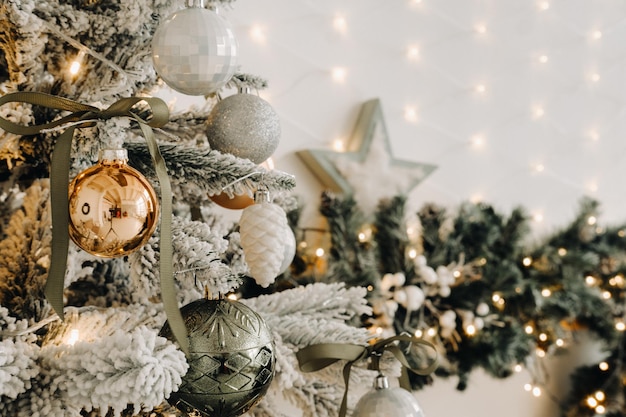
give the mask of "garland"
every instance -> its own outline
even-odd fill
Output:
[[[533,373],[533,365],[542,358],[565,351],[575,340],[576,332],[582,328],[594,334],[607,352],[605,359],[598,364],[579,367],[572,374],[572,392],[560,402],[563,416],[592,416],[597,413],[615,417],[626,417],[625,394],[623,378],[626,278],[626,226],[600,227],[597,221],[599,203],[590,199],[582,199],[578,214],[568,226],[540,241],[530,242],[529,217],[523,208],[516,208],[507,217],[486,203],[462,204],[455,213],[433,204],[426,204],[417,213],[406,213],[404,195],[380,201],[373,218],[369,223],[352,197],[339,198],[323,192],[320,211],[327,221],[330,242],[321,276],[319,260],[308,245],[300,245],[291,269],[276,284],[274,290],[313,281],[340,282],[368,288],[368,300],[375,313],[363,318],[362,324],[382,338],[407,333],[422,338],[437,347],[440,363],[434,375],[458,378],[458,390],[465,390],[472,371],[479,369],[496,378],[505,378],[526,367],[533,376],[535,387],[542,384],[541,375]],[[416,390],[433,382],[432,376],[409,374],[411,386]],[[415,354],[406,358],[412,366],[418,366],[428,360]],[[298,215],[291,214],[294,229]]]

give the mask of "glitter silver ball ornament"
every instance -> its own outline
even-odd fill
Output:
[[[207,135],[211,148],[224,153],[229,153],[238,157],[248,159],[257,164],[261,163],[271,156],[278,146],[281,133],[280,120],[273,108],[264,100],[256,95],[243,92],[229,96],[217,103],[212,110],[207,119]]]
[[[152,53],[153,61],[157,74],[173,89],[186,95],[207,95],[215,92],[225,85],[232,77],[236,70],[238,58],[238,44],[231,26],[228,21],[213,11],[200,7],[190,7],[176,12],[164,19],[156,30],[152,40]]]
[[[94,255],[107,258],[123,256],[133,252],[143,246],[156,229],[158,216],[158,198],[152,186],[140,172],[127,165],[127,151],[122,149],[101,150],[99,163],[79,173],[69,186],[69,236],[80,248]]]
[[[241,302],[225,299],[219,300],[199,299],[182,307],[181,311],[188,334],[189,346],[188,364],[189,368],[177,392],[171,393],[168,402],[180,410],[195,417],[234,417],[245,413],[260,401],[267,391],[273,378],[275,365],[275,351],[271,334],[264,321],[258,314]],[[167,322],[159,334],[171,340],[175,340]]]
[[[355,407],[352,417],[378,417],[382,416],[397,417],[424,417],[422,410],[414,396],[409,392],[399,387],[389,388],[388,379],[381,375],[376,378],[374,389],[365,394],[359,401]]]

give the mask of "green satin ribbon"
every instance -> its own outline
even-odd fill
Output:
[[[19,102],[72,113],[54,121],[44,124],[28,126],[19,125],[0,117],[0,129],[19,135],[35,135],[47,130],[70,124],[57,139],[52,155],[50,175],[51,191],[52,245],[51,264],[44,291],[47,299],[59,316],[63,320],[63,293],[69,244],[68,188],[71,145],[75,129],[83,127],[93,127],[96,119],[100,120],[118,117],[126,117],[137,121],[146,140],[161,188],[160,265],[161,296],[168,322],[181,349],[188,355],[189,344],[185,325],[177,303],[172,264],[172,235],[171,231],[172,209],[172,198],[171,187],[164,159],[161,154],[152,129],[164,126],[169,120],[169,111],[167,105],[160,98],[146,97],[136,97],[122,98],[104,110],[60,97],[38,92],[14,92],[0,97],[0,105],[13,102]],[[151,116],[146,120],[130,110],[140,102],[146,103],[151,111]]]
[[[436,356],[426,368],[420,369],[411,368],[403,352],[395,342],[400,341],[409,342],[416,345],[421,345],[431,348],[436,352],[436,348],[430,343],[419,338],[403,334],[381,340],[371,345],[365,346],[350,344],[338,344],[332,343],[307,346],[296,353],[300,368],[304,372],[312,372],[320,370],[342,360],[348,361],[343,369],[345,388],[342,403],[340,408],[339,417],[345,417],[347,410],[347,402],[350,374],[352,365],[358,361],[370,358],[369,368],[380,372],[379,361],[385,351],[392,353],[400,362],[403,366],[403,371],[408,370],[419,375],[428,375],[436,369],[438,361]],[[407,390],[411,389],[407,378],[400,380],[401,386]]]

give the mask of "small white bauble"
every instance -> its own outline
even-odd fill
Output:
[[[352,417],[379,417],[383,416],[404,417],[424,417],[422,410],[414,396],[408,391],[398,387],[390,388],[386,377],[381,375],[376,378],[375,387],[361,398],[355,407]]]
[[[192,7],[175,12],[162,21],[155,32],[152,42],[152,52],[153,62],[157,73],[169,87],[181,93],[189,95],[207,95],[215,92],[221,88],[231,79],[237,68],[238,48],[238,43],[229,22],[213,11],[200,7]]]

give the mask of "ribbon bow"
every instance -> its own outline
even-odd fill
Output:
[[[108,119],[116,117],[127,117],[137,121],[146,140],[161,188],[160,273],[162,300],[170,327],[182,350],[187,354],[189,347],[185,325],[177,303],[172,268],[172,236],[171,232],[172,202],[171,186],[167,173],[165,162],[161,154],[152,129],[164,126],[169,120],[169,111],[166,104],[160,98],[146,97],[136,97],[122,98],[104,110],[60,97],[38,92],[15,92],[0,97],[0,105],[13,102],[20,102],[73,113],[54,121],[39,125],[23,126],[0,117],[0,129],[19,135],[34,135],[55,127],[71,124],[57,139],[52,155],[50,176],[51,190],[52,242],[52,255],[50,268],[44,291],[48,300],[61,319],[63,319],[63,292],[69,244],[68,187],[71,144],[75,129],[83,127],[92,127],[95,119]],[[144,119],[131,110],[139,102],[144,102],[150,107],[151,117]]]
[[[438,362],[436,356],[426,368],[420,369],[411,368],[403,352],[395,342],[400,341],[409,342],[416,345],[423,345],[431,348],[436,352],[435,346],[426,341],[406,334],[402,334],[381,340],[371,345],[366,346],[350,344],[338,344],[332,343],[307,346],[296,353],[300,368],[304,372],[312,372],[320,370],[341,360],[348,360],[343,369],[345,388],[342,403],[340,408],[339,417],[345,417],[347,410],[347,399],[350,375],[352,365],[360,360],[371,358],[369,369],[380,371],[379,366],[380,359],[385,351],[392,353],[400,362],[404,368],[419,375],[428,375],[436,369]],[[401,387],[410,390],[410,386],[407,381],[401,381]]]

